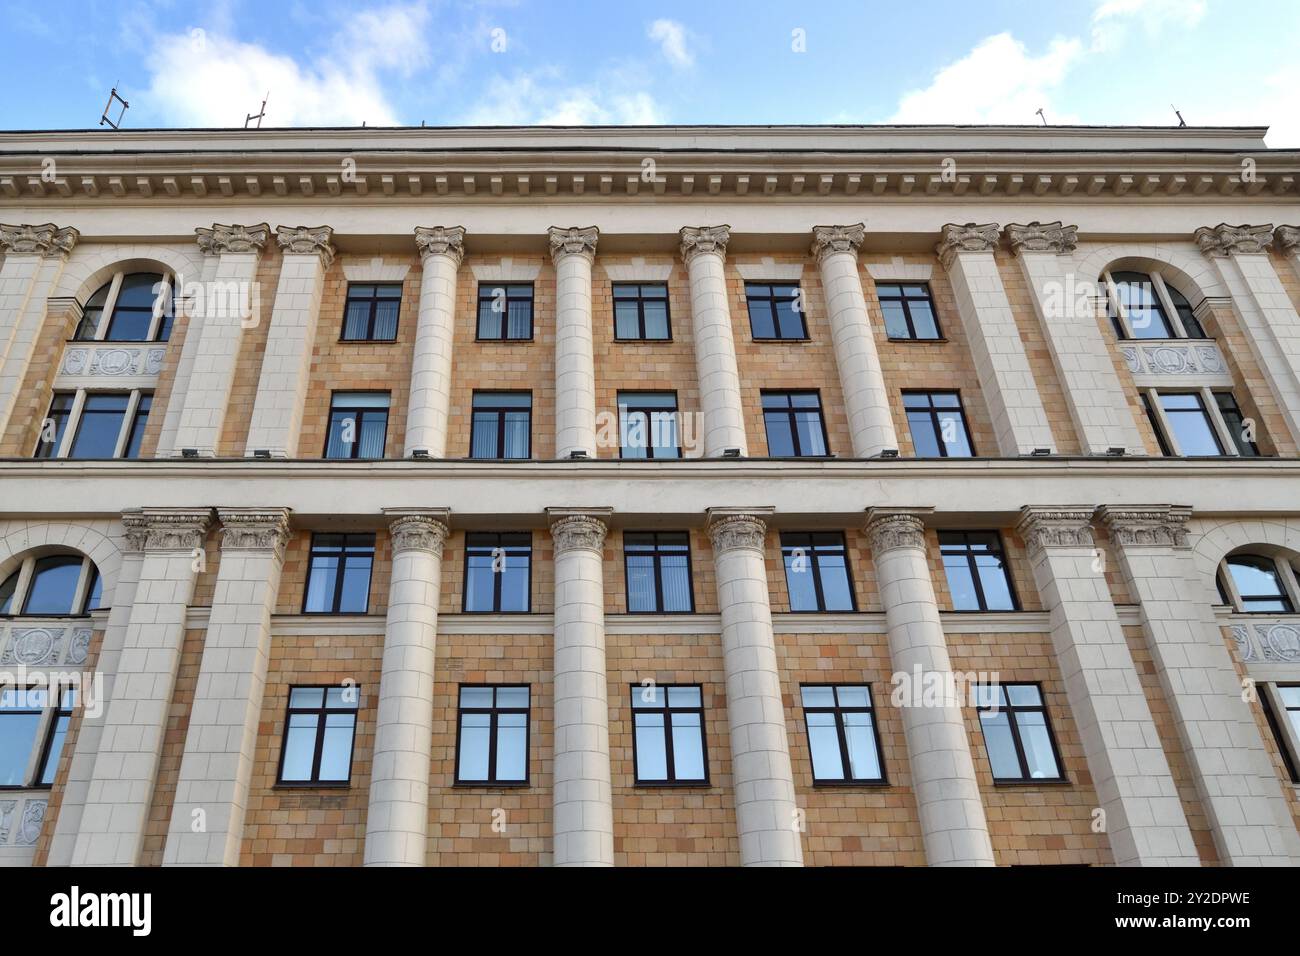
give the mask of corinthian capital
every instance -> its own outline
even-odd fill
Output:
[[[1016,529],[1031,555],[1048,548],[1094,548],[1091,523],[1094,509],[1086,507],[1038,508],[1028,506],[1022,509],[1021,518]]]
[[[1272,224],[1257,226],[1244,225],[1232,226],[1222,222],[1219,226],[1198,228],[1193,235],[1202,253],[1211,257],[1223,257],[1233,254],[1266,253],[1274,241]]]
[[[323,267],[328,269],[334,258],[335,250],[331,243],[332,228],[327,226],[313,227],[295,227],[279,226],[276,231],[278,244],[286,254],[316,254],[320,259]]]
[[[945,268],[950,268],[952,260],[957,254],[964,252],[990,252],[996,249],[999,239],[999,226],[995,223],[981,224],[967,223],[965,224],[947,224],[942,227],[940,242],[936,245],[936,250]]]
[[[415,228],[415,239],[422,261],[432,255],[443,255],[453,259],[458,268],[463,260],[465,229],[459,226],[451,227],[419,227]]]
[[[730,227],[726,225],[714,226],[684,227],[679,231],[681,256],[688,265],[696,256],[704,254],[714,254],[725,259],[726,247],[730,237]]]
[[[236,225],[223,225],[215,223],[211,228],[195,228],[196,241],[204,255],[219,255],[223,253],[259,253],[269,238],[269,225],[265,223],[252,226]]]
[[[1275,232],[1275,239],[1279,247],[1288,255],[1300,254],[1300,226],[1280,225]]]
[[[811,251],[817,258],[819,262],[828,255],[836,253],[849,253],[856,258],[858,250],[864,239],[865,223],[847,225],[819,226],[813,227],[813,239]]]
[[[1006,225],[1005,232],[1009,243],[1014,253],[1031,252],[1047,252],[1061,254],[1072,252],[1077,247],[1077,226],[1065,226],[1061,222],[1043,223],[1035,221],[1024,225],[1012,224]]]
[[[410,514],[397,517],[389,525],[393,554],[411,550],[421,550],[430,552],[441,558],[445,541],[449,533],[448,527],[442,520],[426,515]]]
[[[601,551],[608,529],[604,521],[591,515],[583,514],[567,514],[552,521],[550,528],[556,553],[577,549]]]
[[[271,551],[281,556],[289,535],[288,509],[279,508],[264,509],[218,509],[222,532],[221,551]]]
[[[1104,506],[1100,512],[1100,516],[1111,537],[1123,547],[1144,547],[1179,548],[1186,547],[1188,542],[1186,524],[1191,515],[1191,508],[1176,506]]]
[[[594,260],[595,251],[599,234],[596,226],[582,228],[578,227],[549,227],[548,232],[550,250],[554,262],[558,264],[560,259],[569,255],[581,255],[590,262]]]
[[[756,515],[740,513],[721,514],[709,522],[708,531],[715,555],[731,550],[738,549],[763,550],[766,532],[766,523]]]
[[[44,258],[65,257],[72,251],[80,236],[79,231],[73,227],[58,227],[50,223],[39,225],[10,225],[0,224],[0,250],[8,255],[21,254],[35,254]]]
[[[122,514],[129,549],[133,551],[177,551],[192,552],[203,547],[204,539],[211,517],[209,509],[136,509]]]
[[[873,556],[877,558],[886,552],[901,548],[924,550],[926,546],[924,524],[919,514],[913,511],[897,511],[872,509],[868,514],[865,528],[870,544]]]

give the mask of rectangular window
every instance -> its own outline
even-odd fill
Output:
[[[745,288],[752,335],[755,340],[804,340],[808,338],[802,312],[802,300],[799,284],[747,282]]]
[[[529,778],[528,756],[529,747],[530,688],[526,685],[503,685],[497,686],[461,685],[459,689],[456,783],[462,785],[527,786]]]
[[[58,451],[72,414],[76,396],[76,392],[59,392],[54,394],[46,419],[43,423],[34,457],[39,458],[54,458]]]
[[[903,393],[903,402],[916,457],[972,457],[973,448],[959,394],[954,391],[908,391]]]
[[[651,459],[680,458],[677,399],[674,392],[619,392],[617,397],[620,427],[620,457],[631,459]]]
[[[994,780],[1004,782],[1055,781],[1063,779],[1054,739],[1039,686],[1035,684],[1006,684],[1002,685],[982,685],[977,688],[977,708]]]
[[[466,533],[466,560],[463,611],[468,612],[491,613],[521,613],[530,611],[531,554],[532,538],[530,533],[480,533]]]
[[[1201,395],[1190,393],[1157,393],[1164,419],[1181,456],[1223,456],[1225,452]]]
[[[301,785],[340,786],[349,784],[360,690],[358,685],[338,686],[302,686],[290,688],[278,780],[282,785]]]
[[[1253,439],[1253,430],[1248,430],[1245,417],[1238,406],[1234,395],[1230,392],[1215,392],[1214,396],[1219,413],[1239,455],[1243,457],[1259,457],[1260,453],[1257,445]]]
[[[943,563],[954,611],[993,611],[1014,610],[1018,608],[999,533],[993,532],[940,531],[938,536]]]
[[[380,284],[359,284],[352,283],[348,285],[342,336],[342,341],[358,341],[391,342],[396,340],[402,290],[402,283]]]
[[[693,611],[693,596],[688,532],[625,532],[623,536],[628,613],[688,613]]]
[[[761,396],[769,457],[825,457],[829,453],[819,393],[815,391],[762,391]]]
[[[615,339],[621,341],[669,341],[671,337],[667,285],[661,284],[614,283],[612,287],[615,319]]]
[[[77,392],[62,392],[54,394],[48,414],[42,425],[35,454],[37,458],[64,457],[74,459],[138,458],[152,401],[152,392],[82,392],[84,397],[78,410]]]
[[[152,393],[141,393],[138,397],[135,409],[131,416],[130,424],[122,454],[123,459],[138,459],[152,400]]]
[[[528,459],[531,453],[530,441],[532,401],[531,392],[474,392],[473,397],[473,408],[470,457],[478,459]]]
[[[871,784],[885,782],[870,690],[866,685],[802,685],[801,696],[815,784]]]
[[[822,612],[853,611],[856,607],[844,535],[837,532],[817,532],[811,533],[781,532],[781,545],[791,611]]]
[[[380,459],[384,457],[390,398],[389,392],[336,392],[332,395],[328,437],[324,458],[329,459]]]
[[[0,690],[0,788],[46,787],[53,784],[75,699],[75,690],[66,687],[54,695],[47,686],[33,687],[3,686]]]
[[[634,731],[634,757],[635,777],[637,786],[708,785],[707,757],[701,687],[697,685],[631,685],[631,696]]]
[[[887,335],[891,339],[914,340],[937,340],[941,337],[930,289],[926,283],[906,283],[902,284],[880,284],[876,287],[884,318]]]
[[[477,339],[484,341],[504,341],[531,340],[533,336],[533,310],[534,296],[532,283],[522,284],[480,283],[478,290],[478,312]]]
[[[367,613],[372,569],[375,550],[375,536],[371,534],[345,534],[326,533],[313,535],[309,557],[303,613]]]
[[[78,420],[71,447],[67,457],[75,459],[98,459],[113,458],[116,453],[131,395],[127,393],[91,393],[86,395]]]

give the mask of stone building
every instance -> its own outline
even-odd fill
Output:
[[[1300,497],[1300,152],[1268,150],[1256,128],[679,128],[202,130],[0,133],[0,834],[0,861],[36,865],[1247,865],[1300,863]]]

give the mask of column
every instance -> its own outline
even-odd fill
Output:
[[[334,258],[331,227],[281,227],[277,227],[277,240],[283,254],[273,311],[262,361],[256,397],[244,454],[250,457],[257,451],[268,451],[273,458],[297,457],[325,275]]]
[[[703,420],[704,456],[720,458],[727,449],[737,449],[742,457],[748,454],[739,376],[731,322],[724,264],[726,247],[730,237],[729,226],[684,227],[680,232],[680,253],[688,268],[698,380]]]
[[[557,866],[612,866],[614,862],[611,773],[610,769],[602,553],[607,527],[601,518],[609,515],[607,509],[548,509],[554,546],[555,603],[554,640],[553,863]]]
[[[448,533],[445,511],[394,513],[389,529],[393,556],[372,765],[364,858],[365,866],[424,866],[427,852],[436,638],[443,546]]]
[[[270,233],[266,223],[251,227],[214,224],[211,229],[196,229],[199,246],[205,255],[219,257],[202,299],[192,307],[186,338],[197,336],[193,363],[183,396],[173,396],[173,401],[183,400],[173,443],[177,454],[189,448],[206,457],[215,457],[225,419],[243,332],[262,320],[256,286],[256,273],[261,250]]]
[[[970,749],[970,740],[960,699],[950,698],[937,703],[919,694],[904,695],[901,712],[927,862],[933,866],[994,866],[994,855]],[[911,682],[930,682],[932,686],[949,687],[952,669],[933,588],[920,510],[870,509],[866,523],[882,603],[885,609],[892,668]]]
[[[1112,448],[1122,448],[1128,454],[1146,454],[1107,344],[1096,319],[1093,301],[1094,282],[1079,282],[1072,256],[1077,244],[1077,227],[1054,223],[1032,222],[1026,225],[1007,225],[1005,234],[1023,269],[1031,298],[1064,392],[1066,403],[1085,454],[1104,455]]]
[[[68,257],[81,235],[76,228],[45,225],[0,225],[0,250],[3,254],[3,264],[0,268],[0,434],[6,430],[22,387],[46,317],[47,301],[61,276]]]
[[[1262,372],[1273,390],[1294,438],[1300,442],[1300,317],[1271,263],[1268,251],[1274,241],[1273,226],[1221,225],[1196,229],[1194,237],[1202,252],[1208,257],[1226,286],[1247,333],[1246,337]]]
[[[1055,444],[993,254],[1000,236],[997,224],[944,225],[937,251],[950,279],[985,401],[988,405],[1000,455],[1007,457],[1026,455],[1041,447],[1054,451]]]
[[[556,457],[561,459],[573,456],[594,458],[596,453],[596,409],[592,317],[592,268],[599,231],[594,227],[568,228],[551,227],[548,232],[551,253],[556,271],[556,342],[555,365],[556,387]]]
[[[886,386],[868,316],[858,263],[858,250],[864,238],[864,223],[846,226],[820,226],[814,228],[812,250],[817,257],[830,320],[835,355],[850,428],[854,458],[868,458],[898,447]]]
[[[1169,703],[1202,802],[1213,829],[1220,860],[1225,865],[1300,865],[1300,840],[1276,776],[1211,607],[1212,584],[1202,579],[1194,563],[1185,528],[1191,509],[1166,506],[1106,507],[1101,510],[1131,595],[1139,601],[1144,628],[1164,694]]]
[[[213,283],[220,260],[219,255],[211,254],[203,257],[198,289],[204,295],[198,295],[189,284],[189,277],[176,276],[174,295],[176,326],[173,336],[177,335],[184,319],[184,337],[171,388],[171,399],[167,403],[157,445],[156,458],[176,457],[181,453],[176,441],[179,424],[184,408],[184,399],[197,356],[201,339],[202,314],[199,310],[207,297],[206,290],[213,288]]]
[[[413,355],[404,457],[411,457],[418,448],[434,458],[446,457],[452,366],[457,274],[464,255],[464,228],[460,227],[415,228],[416,243],[422,259],[422,274],[416,337]]]
[[[1138,673],[1117,615],[1091,531],[1092,508],[1025,507],[1017,530],[1027,546],[1039,595],[1050,616],[1052,642],[1105,822],[1115,864],[1123,866],[1199,866],[1199,859]]]
[[[708,511],[720,610],[735,807],[742,866],[803,866],[802,844],[788,743],[787,728],[771,617],[764,556],[766,523],[748,511],[713,508]]]
[[[289,531],[287,508],[219,509],[222,530],[221,555],[164,853],[164,865],[237,866],[239,860],[271,645],[271,624]]]
[[[210,516],[206,509],[147,509],[122,515],[131,549],[144,553],[114,681],[71,864],[128,866],[137,864],[157,780],[159,758],[165,734],[185,630],[185,619],[202,559],[204,538]]]

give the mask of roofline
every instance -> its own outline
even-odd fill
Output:
[[[99,127],[0,130],[0,134],[101,133],[106,135],[140,133],[246,133],[339,132],[351,130],[407,132],[421,130],[440,132],[457,131],[493,131],[497,132],[560,131],[578,132],[587,131],[688,131],[692,130],[735,131],[777,130],[802,131],[848,130],[853,131],[920,130],[934,131],[951,130],[1003,131],[1040,130],[1055,132],[1118,131],[1166,132],[1178,134],[1217,132],[1266,134],[1270,127],[1257,125],[1227,126],[1199,126],[1076,124],[1045,125],[1041,124],[775,124],[717,124],[557,125],[493,125],[303,126],[246,128],[238,127],[148,127],[112,130]]]

